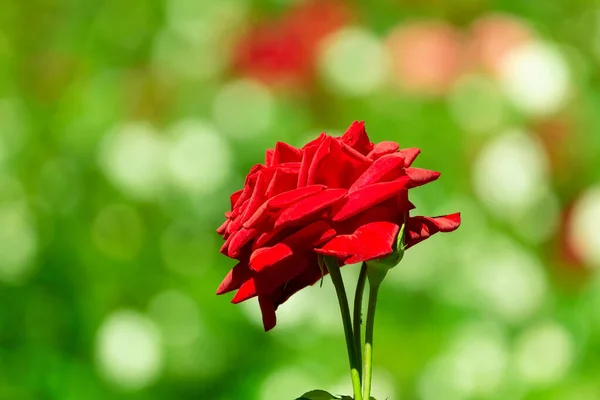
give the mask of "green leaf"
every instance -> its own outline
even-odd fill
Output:
[[[337,397],[325,391],[321,390],[314,390],[304,394],[300,397],[295,400],[353,400],[352,396],[347,396]],[[370,400],[377,400],[373,397],[371,397]]]
[[[302,395],[300,398],[296,399],[297,400],[338,400],[340,399],[327,392],[322,390],[313,390]]]
[[[341,396],[343,397],[339,400],[353,400],[353,398],[349,396]],[[373,397],[370,397],[370,400],[377,400]]]

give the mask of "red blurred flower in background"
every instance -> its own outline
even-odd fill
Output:
[[[519,46],[530,41],[535,37],[534,33],[525,22],[511,15],[510,14],[489,14],[475,21],[470,30],[466,53],[467,53],[467,59],[470,69],[480,69],[494,75],[500,73],[506,56],[513,50]]]
[[[246,177],[244,188],[231,195],[231,211],[226,213],[227,220],[217,231],[225,238],[222,253],[239,261],[222,282],[216,294],[221,294],[237,289],[233,304],[258,296],[265,330],[273,328],[276,322],[275,310],[292,295],[301,289],[318,281],[325,273],[319,265],[318,255],[328,255],[336,258],[341,265],[383,258],[391,254],[401,226],[406,220],[405,239],[407,248],[438,232],[454,231],[460,225],[460,214],[437,217],[409,217],[409,211],[414,208],[408,199],[408,190],[439,178],[439,172],[410,167],[421,150],[417,148],[400,149],[394,142],[371,143],[362,122],[354,122],[342,137],[332,137],[324,133],[300,149],[280,142],[272,149],[267,150],[265,162],[254,166]]]
[[[325,37],[346,25],[352,18],[351,9],[343,2],[335,0],[310,1],[299,4],[292,8],[278,20],[260,22],[250,27],[240,39],[234,50],[233,68],[236,73],[253,78],[272,85],[305,85],[314,77],[316,58],[319,45]]]
[[[444,22],[432,21],[426,21],[402,25],[391,31],[386,41],[392,61],[392,70],[395,81],[402,89],[413,92],[437,95],[445,93],[462,73],[463,67],[463,51],[461,33],[453,26]]]

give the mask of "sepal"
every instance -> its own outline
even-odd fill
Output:
[[[385,277],[388,271],[398,265],[402,260],[406,248],[405,241],[405,228],[406,224],[402,224],[399,232],[393,247],[393,252],[389,255],[380,259],[374,259],[366,261],[367,267],[367,274],[370,284],[380,284]]]

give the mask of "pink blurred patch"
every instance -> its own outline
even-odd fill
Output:
[[[462,34],[454,27],[444,22],[429,21],[412,23],[395,28],[389,35],[386,41],[392,60],[392,70],[395,81],[402,89],[413,92],[427,94],[437,95],[445,93],[460,75],[463,69],[463,51]]]
[[[554,180],[561,184],[567,185],[572,181],[572,177],[586,168],[578,152],[575,144],[578,140],[575,128],[575,121],[571,115],[565,113],[538,121],[532,126],[532,130],[538,135],[548,154],[553,174]]]
[[[320,44],[324,38],[345,26],[353,19],[353,12],[346,3],[338,0],[327,0],[323,1],[311,0],[298,4],[276,20],[262,21],[249,28],[241,37],[234,49],[233,68],[237,74],[254,78],[273,86],[304,86],[311,82],[314,77],[317,51]]]
[[[474,22],[470,30],[467,45],[467,62],[470,69],[481,70],[494,74],[498,74],[503,61],[510,51],[523,44],[533,39],[535,35],[527,23],[513,16],[506,14],[490,14],[479,19]]]
[[[562,211],[560,221],[560,226],[558,230],[557,245],[555,248],[557,251],[558,260],[569,269],[573,270],[584,271],[585,269],[585,265],[584,261],[575,248],[569,235],[569,227],[573,216],[574,206],[577,200],[572,200],[565,205]]]

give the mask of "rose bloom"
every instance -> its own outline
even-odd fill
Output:
[[[276,86],[286,86],[305,85],[311,81],[314,76],[316,59],[319,46],[324,38],[346,25],[352,20],[352,12],[346,3],[336,0],[300,2],[279,19],[270,21],[262,21],[249,28],[240,39],[234,50],[233,61],[233,68],[237,73],[257,79],[264,83]]]
[[[217,294],[238,290],[231,302],[238,303],[258,296],[265,330],[271,330],[276,324],[275,309],[296,292],[319,281],[326,272],[319,264],[318,255],[334,256],[342,266],[385,257],[391,254],[402,224],[406,220],[405,243],[408,248],[438,232],[448,232],[457,229],[460,223],[460,214],[435,217],[409,216],[409,211],[414,208],[408,198],[408,190],[439,178],[439,172],[410,167],[421,150],[417,148],[399,149],[398,144],[391,142],[371,143],[362,122],[354,122],[342,137],[333,137],[324,133],[300,149],[278,141],[274,149],[267,150],[264,164],[255,165],[246,177],[244,188],[231,195],[231,210],[225,214],[227,219],[217,231],[226,240],[220,252],[239,261],[227,275],[218,289]]]

